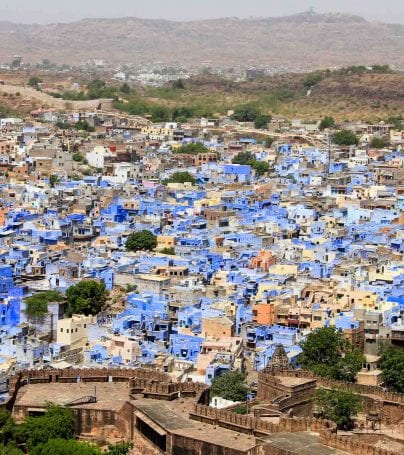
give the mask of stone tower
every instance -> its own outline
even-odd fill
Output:
[[[290,363],[285,350],[282,344],[277,344],[279,345],[276,345],[274,353],[269,363],[268,364],[268,369],[277,370],[285,370],[292,369],[292,367]]]

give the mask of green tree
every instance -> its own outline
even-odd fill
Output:
[[[402,116],[401,115],[397,116],[391,116],[385,120],[387,124],[392,126],[392,130],[393,129],[397,131],[401,131],[404,127],[404,121]]]
[[[78,162],[82,162],[86,159],[84,157],[81,153],[75,152],[77,153],[73,153],[73,157],[72,155],[73,161]]]
[[[125,246],[128,251],[151,251],[155,249],[157,245],[157,238],[151,231],[147,230],[143,230],[141,231],[135,232],[130,235],[127,240]]]
[[[266,129],[268,128],[268,124],[271,120],[271,116],[263,114],[259,114],[255,119],[254,124],[255,128],[260,129]]]
[[[56,184],[57,183],[61,180],[60,179],[57,175],[53,174],[51,176],[50,174],[49,180],[49,184],[51,188],[54,188]]]
[[[3,446],[7,446],[11,444],[15,441],[15,434],[16,426],[13,420],[10,412],[5,409],[0,409],[0,442]],[[0,454],[2,453],[0,449]]]
[[[307,74],[303,81],[303,84],[305,88],[309,89],[324,79],[324,74],[318,71]]]
[[[174,149],[174,153],[197,155],[201,153],[205,153],[209,152],[209,149],[199,142],[195,142],[197,143],[190,143],[183,146],[175,150]]]
[[[247,104],[239,106],[238,106],[234,111],[232,118],[237,121],[242,122],[254,122],[256,118],[260,115],[259,109],[254,105],[252,104]]]
[[[319,389],[315,392],[314,401],[318,408],[320,415],[324,418],[332,421],[337,424],[338,429],[345,430],[349,430],[353,429],[355,416],[362,410],[362,398],[358,395],[348,391]]]
[[[104,282],[100,282],[91,280],[89,281],[82,281],[68,288],[66,292],[67,304],[67,314],[70,315],[74,314],[97,315],[104,308],[108,295],[108,291],[106,290]]]
[[[28,318],[33,319],[37,318],[41,319],[47,314],[48,310],[48,304],[55,302],[62,302],[65,300],[64,296],[60,293],[56,291],[51,290],[37,293],[25,299],[26,309],[25,311]]]
[[[302,349],[302,353],[299,357],[299,362],[302,367],[311,371],[317,375],[333,379],[354,382],[356,375],[361,368],[365,360],[363,354],[356,348],[352,346],[344,336],[342,331],[334,329],[336,327],[325,327],[317,329],[309,334],[306,339],[301,345]]]
[[[247,397],[247,389],[245,385],[245,378],[243,374],[239,371],[229,371],[213,379],[212,384],[210,390],[210,397],[221,397],[227,400],[236,401],[245,401]]]
[[[381,137],[373,137],[370,143],[370,147],[373,148],[379,149],[383,148],[387,145],[385,140]]]
[[[236,155],[232,161],[233,164],[250,165],[256,172],[260,176],[266,173],[269,169],[269,165],[267,162],[261,161],[256,160],[255,156],[250,152],[241,152]]]
[[[235,164],[246,165],[250,165],[251,163],[252,162],[256,160],[255,156],[250,152],[240,152],[233,158],[232,163]]]
[[[137,285],[133,284],[127,284],[125,288],[125,292],[129,294],[129,293],[136,292],[137,290]]]
[[[10,445],[4,446],[6,445],[0,445],[0,455],[23,455],[23,453],[21,450],[14,446]]]
[[[106,454],[107,455],[127,455],[132,448],[133,448],[133,444],[130,442],[122,442],[117,444],[108,446],[108,450]]]
[[[343,130],[336,132],[333,136],[333,142],[338,145],[347,145],[345,146],[353,145],[357,145],[359,141],[358,140],[357,136],[352,132],[347,130]]]
[[[73,126],[68,123],[60,120],[58,120],[55,124],[56,127],[60,129],[68,129],[72,127]]]
[[[61,439],[50,439],[50,440],[35,447],[30,451],[30,455],[102,455],[101,450],[97,447],[84,442],[81,442],[70,439],[69,440]],[[124,451],[120,453],[125,454]],[[116,453],[119,455],[119,452]]]
[[[326,129],[333,128],[335,125],[335,120],[334,118],[330,116],[325,116],[320,122],[319,126],[319,130],[322,131]]]
[[[397,349],[390,349],[392,348],[386,350],[382,353],[380,366],[383,373],[384,381],[386,386],[392,390],[399,393],[404,393],[404,351]]]
[[[172,111],[172,120],[174,121],[183,122],[192,117],[195,115],[195,109],[189,106],[181,106],[177,107],[174,107]]]
[[[32,454],[31,450],[41,444],[45,444],[52,439],[63,439],[67,440],[73,438],[75,434],[75,418],[73,410],[69,408],[65,408],[52,404],[48,404],[44,415],[35,417],[28,417],[25,422],[17,427],[16,432],[17,440],[23,440]]]
[[[35,76],[34,76],[30,78],[28,82],[28,85],[35,88],[39,88],[39,83],[40,85],[43,81],[39,77]]]
[[[120,87],[120,91],[125,94],[129,94],[131,91],[131,90],[130,86],[126,83],[125,83]]]
[[[261,161],[255,161],[251,163],[251,165],[256,172],[258,176],[261,176],[265,174],[269,169],[269,165],[267,162]]]
[[[185,85],[183,80],[181,79],[176,79],[172,84],[173,88],[181,90],[185,89]]]
[[[175,251],[173,247],[165,247],[167,248],[163,248],[160,252],[160,253],[168,255],[175,255]]]
[[[150,105],[150,109],[153,123],[154,122],[166,122],[171,120],[171,112],[169,108],[165,106],[155,105]]]
[[[190,182],[193,186],[196,182],[196,181],[193,175],[186,171],[180,171],[172,174],[169,178],[164,181],[164,184],[172,183],[176,183],[180,184]]]
[[[95,131],[95,128],[89,125],[87,121],[80,120],[75,124],[75,128],[80,131],[93,132]]]

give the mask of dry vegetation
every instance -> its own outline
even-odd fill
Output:
[[[339,14],[318,14],[305,13],[281,18],[251,19],[226,18],[191,22],[178,22],[132,18],[110,19],[88,19],[72,23],[41,25],[29,25],[0,23],[0,61],[9,61],[14,54],[20,54],[25,61],[38,62],[45,58],[60,63],[77,64],[90,59],[102,58],[115,63],[130,62],[149,62],[162,61],[168,63],[181,62],[185,64],[199,65],[205,60],[211,61],[213,66],[255,65],[260,64],[278,65],[290,68],[313,68],[362,63],[366,64],[381,63],[404,65],[404,26],[365,21],[361,17]]]

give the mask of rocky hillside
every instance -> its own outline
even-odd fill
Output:
[[[22,25],[0,22],[0,61],[9,61],[14,54],[20,54],[25,61],[36,62],[46,58],[56,62],[73,64],[94,58],[106,59],[111,62],[145,62],[160,61],[170,63],[178,62],[198,65],[205,61],[211,61],[213,65],[246,65],[269,64],[293,68],[311,68],[337,65],[382,63],[404,65],[404,26],[370,22],[354,15],[302,13],[297,15],[280,18],[254,19],[240,19],[232,18],[187,22],[179,22],[131,18],[113,19],[88,19],[73,23],[45,25]]]

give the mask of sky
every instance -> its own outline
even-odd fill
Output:
[[[84,18],[119,17],[133,17],[167,19],[174,20],[186,20],[225,17],[271,17],[294,14],[305,11],[312,7],[317,12],[341,12],[359,15],[369,20],[398,23],[404,23],[404,0],[257,0],[66,0],[0,0],[0,20],[22,23],[41,23],[68,22]]]

